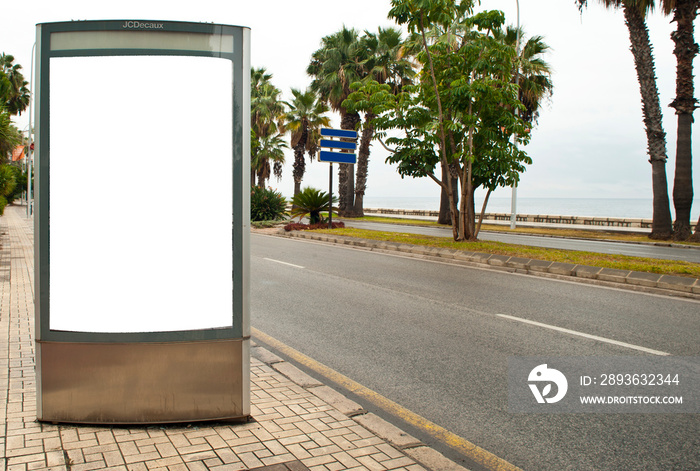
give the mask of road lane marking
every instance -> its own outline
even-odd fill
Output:
[[[664,352],[643,347],[610,339],[563,328],[525,319],[502,314],[496,314],[497,316],[512,320],[537,326],[573,335],[595,340],[644,352],[661,356],[670,356],[670,353]]]
[[[262,259],[269,261],[285,265],[301,269],[304,269],[305,267],[298,265],[293,264],[286,262],[281,261],[269,258],[265,258],[265,257]]]
[[[517,467],[500,458],[442,427],[411,411],[340,373],[316,361],[287,345],[251,326],[252,337],[273,348],[287,356],[296,362],[305,366],[318,374],[339,385],[383,410],[399,418],[441,442],[455,449],[473,461],[489,470],[498,471],[523,471]]]

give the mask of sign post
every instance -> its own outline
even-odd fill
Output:
[[[357,131],[337,129],[322,128],[320,133],[322,137],[319,146],[322,149],[335,149],[332,151],[320,150],[319,157],[320,161],[329,163],[329,229],[332,228],[332,194],[333,190],[332,181],[332,171],[334,162],[341,164],[356,164],[356,154],[349,152],[355,150],[357,147],[356,141],[358,136]],[[340,150],[340,152],[334,151],[336,149]],[[322,139],[326,137],[331,139]],[[345,139],[343,140],[335,140],[337,139]]]
[[[328,228],[332,230],[332,199],[333,177],[333,163],[329,161],[329,209]]]

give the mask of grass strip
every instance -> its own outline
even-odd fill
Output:
[[[611,240],[627,242],[637,242],[654,243],[666,245],[671,243],[695,246],[700,246],[700,244],[691,242],[659,241],[653,241],[644,233],[628,233],[609,231],[594,229],[589,230],[583,229],[540,227],[516,227],[516,229],[512,229],[507,225],[490,224],[484,223],[481,230],[496,232],[542,235],[555,237],[585,239],[604,240]],[[432,227],[448,227],[431,220],[412,219],[408,219],[374,216],[367,216],[359,218],[343,218],[345,219],[361,221]]]
[[[613,254],[604,254],[588,252],[545,248],[503,243],[492,241],[460,242],[447,238],[405,233],[389,232],[350,228],[328,230],[324,228],[315,232],[374,240],[426,246],[456,250],[479,252],[548,261],[653,273],[694,277],[700,278],[700,264],[689,262],[636,257]]]

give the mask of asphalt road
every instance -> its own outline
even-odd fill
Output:
[[[482,231],[479,235],[479,239],[497,241],[507,243],[551,248],[594,252],[608,254],[618,254],[632,256],[684,261],[700,263],[700,249],[661,246],[646,244],[636,244],[577,239],[570,239],[512,234]],[[429,227],[358,221],[344,220],[346,226],[374,230],[420,234],[442,237],[452,237],[451,228]]]
[[[507,403],[507,358],[540,355],[563,356],[647,355],[637,350],[529,325],[498,316],[505,314],[682,356],[700,356],[700,302],[669,298],[514,274],[449,265],[322,244],[253,234],[251,238],[251,323],[256,328],[498,456],[525,470],[637,470],[700,469],[700,416],[688,414],[509,414]],[[421,440],[440,448],[440,444],[420,435]],[[461,461],[468,469],[480,469],[468,461]],[[462,458],[447,450],[447,455],[458,462]],[[401,425],[397,418],[384,417]]]

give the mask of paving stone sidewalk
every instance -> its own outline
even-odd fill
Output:
[[[98,427],[48,424],[36,422],[33,320],[34,313],[33,294],[33,224],[26,216],[26,207],[8,206],[0,220],[0,336],[0,416],[0,467],[7,471],[50,470],[78,471],[99,470],[178,471],[263,469],[276,471],[293,470],[389,469],[408,470],[436,469],[459,470],[464,469],[372,414],[368,413],[327,386],[323,386],[260,346],[254,346],[255,357],[251,359],[251,409],[253,421],[243,424],[209,423],[131,427]],[[401,436],[401,443],[392,443],[391,436]],[[286,376],[279,371],[285,370],[293,372]]]

